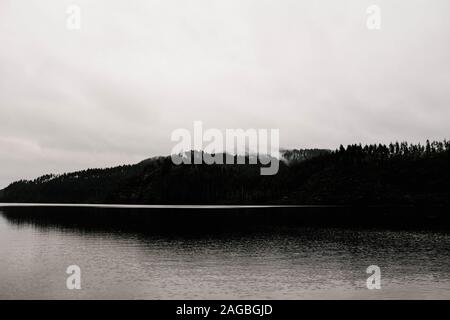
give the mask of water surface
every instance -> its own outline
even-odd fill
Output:
[[[5,299],[334,299],[362,299],[371,298],[394,299],[450,299],[450,235],[444,231],[365,229],[354,228],[350,229],[319,227],[310,228],[297,226],[255,229],[198,230],[194,232],[175,232],[122,228],[116,225],[109,227],[107,222],[96,227],[47,219],[41,215],[33,219],[0,207],[0,298]],[[82,290],[68,290],[66,286],[66,268],[70,265],[79,265],[82,271]],[[382,270],[382,290],[368,290],[366,286],[366,267],[377,264]],[[105,207],[101,215],[116,214]],[[67,214],[67,208],[59,208],[58,215]]]

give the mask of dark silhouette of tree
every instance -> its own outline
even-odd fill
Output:
[[[319,149],[296,149],[283,151],[278,174],[271,176],[260,176],[260,164],[249,164],[249,156],[244,157],[245,165],[213,164],[174,165],[170,157],[159,157],[148,159],[137,164],[103,169],[91,169],[58,175],[45,175],[33,180],[21,180],[13,183],[0,192],[0,202],[100,203],[173,204],[262,204],[267,203],[288,204],[292,203],[303,204],[359,204],[388,204],[395,203],[410,204],[431,203],[445,205],[449,204],[450,186],[450,141],[427,141],[425,145],[402,142],[393,142],[388,145],[378,144],[341,146],[335,151]],[[192,151],[191,155],[198,156],[202,153]]]

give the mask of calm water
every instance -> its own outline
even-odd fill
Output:
[[[0,208],[0,299],[78,299],[82,298],[109,299],[302,299],[358,299],[373,298],[396,299],[425,298],[450,299],[450,236],[448,232],[369,230],[347,230],[328,228],[284,228],[244,231],[177,233],[132,231],[119,228],[95,228],[40,219],[15,218],[8,208]],[[66,290],[66,268],[70,265],[79,265],[82,271],[82,290]],[[382,273],[382,290],[367,290],[366,285],[366,268],[370,265],[379,265]],[[67,209],[61,208],[61,215]]]

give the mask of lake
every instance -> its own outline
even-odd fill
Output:
[[[450,233],[445,229],[386,227],[319,225],[299,219],[306,208],[293,208],[287,213],[275,208],[218,208],[210,207],[207,211],[193,207],[102,208],[59,206],[47,207],[0,207],[0,299],[373,299],[450,299]],[[81,290],[69,290],[66,286],[66,268],[75,264],[81,268]],[[368,290],[366,284],[366,268],[375,264],[381,269],[381,290]],[[289,223],[289,216],[296,214],[295,223]],[[320,212],[330,212],[330,208],[321,208]]]

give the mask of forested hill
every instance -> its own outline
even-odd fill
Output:
[[[17,181],[0,192],[0,202],[83,203],[171,204],[384,204],[421,204],[450,205],[450,142],[429,142],[425,145],[413,145],[405,143],[395,143],[388,145],[353,145],[333,151],[321,150],[289,150],[283,152],[285,161],[281,161],[278,174],[271,176],[260,176],[259,165],[241,165],[174,165],[170,157],[162,157],[149,159],[137,164],[105,169],[93,169],[60,175],[46,175],[32,181]]]

